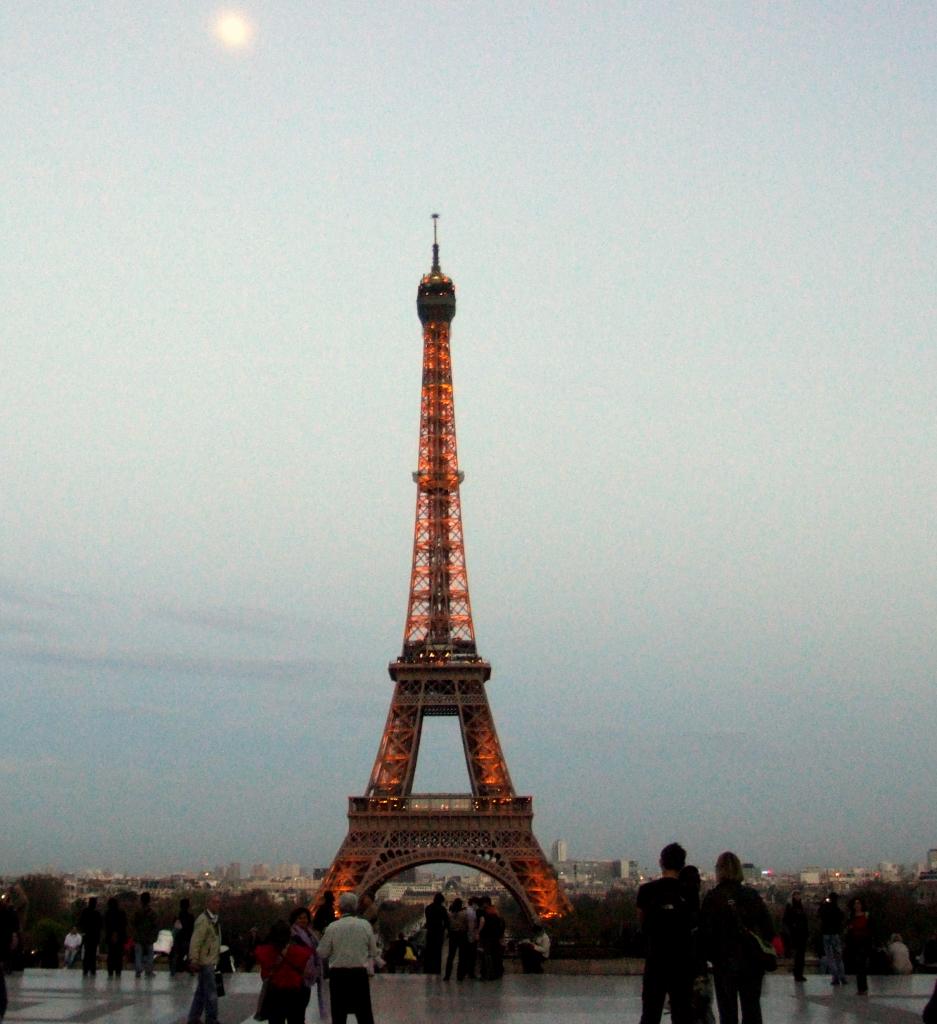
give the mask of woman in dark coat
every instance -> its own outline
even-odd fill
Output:
[[[104,917],[104,932],[107,955],[107,967],[108,977],[120,977],[122,972],[124,950],[127,938],[127,916],[115,897],[109,897]]]
[[[449,925],[449,917],[445,906],[443,893],[437,893],[434,897],[432,903],[425,907],[426,942],[424,956],[424,974],[440,974],[442,969],[441,959],[443,942]]]
[[[804,982],[806,979],[804,974],[806,950],[809,934],[809,929],[806,911],[803,905],[800,891],[793,891],[791,895],[790,901],[784,911],[782,923],[790,945],[790,950],[793,956],[793,976],[795,982]]]
[[[734,853],[727,851],[719,856],[715,868],[717,884],[704,898],[701,909],[701,931],[706,958],[712,963],[715,992],[721,1024],[738,1024],[740,1005],[742,1024],[762,1024],[760,1001],[765,966],[759,938],[769,944],[774,936],[774,928],[766,906],[757,891],[744,884],[740,860]]]
[[[857,994],[862,995],[868,993],[868,963],[871,952],[871,934],[868,915],[861,898],[856,896],[849,903],[849,914],[846,931],[846,948],[856,976]]]

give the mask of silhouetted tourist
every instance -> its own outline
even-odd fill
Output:
[[[803,905],[801,893],[795,890],[791,894],[791,898],[784,911],[782,925],[790,946],[790,951],[793,957],[793,977],[796,982],[802,982],[806,980],[804,975],[806,951],[809,933],[808,921],[806,911]]]
[[[188,962],[188,951],[194,927],[195,918],[190,909],[190,899],[182,898],[179,904],[179,909],[173,925],[173,944],[169,960],[171,977],[186,971]]]
[[[274,923],[265,942],[255,949],[256,962],[260,965],[261,977],[267,981],[267,986],[263,1006],[268,1024],[303,1024],[309,991],[303,984],[308,962],[314,951],[308,945],[295,939],[288,924],[282,920]]]
[[[768,910],[757,891],[743,884],[743,874],[739,857],[727,850],[718,857],[715,867],[717,884],[705,897],[702,903],[700,925],[704,953],[713,966],[714,986],[721,1024],[738,1024],[740,1006],[742,1024],[762,1024],[760,1000],[765,966],[760,943],[770,943],[774,936],[774,930]]]
[[[893,933],[890,938],[888,948],[892,971],[896,974],[913,974],[913,965],[908,947],[899,933]]]
[[[324,933],[325,929],[336,917],[334,902],[334,894],[327,889],[322,895],[321,901],[315,909],[313,917],[313,929],[317,932],[320,937]]]
[[[922,1016],[923,1024],[937,1024],[937,982],[935,982],[934,989],[930,998],[923,1011]]]
[[[384,960],[388,973],[395,973],[399,970],[403,971],[408,970],[416,963],[416,956],[410,944],[401,931],[395,940],[390,943],[384,955]]]
[[[823,943],[824,958],[832,977],[831,985],[836,986],[847,982],[843,960],[842,934],[844,925],[844,914],[838,903],[838,895],[832,891],[821,904],[818,911]]]
[[[490,897],[485,896],[481,898],[481,914],[479,920],[479,945],[482,955],[481,979],[486,980],[497,980],[503,976],[503,940],[505,932],[505,922],[491,901]]]
[[[103,919],[101,914],[97,909],[97,897],[90,897],[78,920],[78,926],[83,938],[83,953],[82,964],[83,976],[93,976],[96,972],[98,947],[100,942],[103,925]]]
[[[849,916],[846,928],[846,947],[856,976],[857,994],[868,994],[868,965],[872,942],[868,915],[860,897],[854,897],[849,904]]]
[[[461,899],[456,897],[449,909],[449,943],[444,976],[444,980],[450,981],[454,962],[458,957],[457,978],[458,982],[464,980],[466,969],[466,960],[467,932],[468,926],[466,910]]]
[[[219,960],[221,943],[220,920],[221,896],[213,892],[208,898],[206,910],[196,919],[189,951],[189,970],[196,973],[196,988],[188,1017],[189,1024],[198,1024],[204,1011],[206,1024],[218,1024],[218,994],[215,978],[215,972]]]
[[[18,914],[8,893],[3,893],[0,897],[0,1023],[6,1014],[8,1001],[5,978],[5,973],[8,961],[14,953],[18,952],[20,945],[20,931]]]
[[[693,1024],[715,1024],[713,1009],[713,990],[706,957],[703,951],[699,926],[701,879],[700,873],[696,865],[687,865],[680,871],[679,881],[690,909],[693,924],[691,932],[692,940],[692,986],[690,1008],[690,1014]]]
[[[379,913],[379,909],[373,898],[370,894],[365,893],[359,897],[358,910],[358,915],[366,920],[375,929],[376,924]]]
[[[478,901],[476,897],[470,897],[465,906],[466,924],[465,965],[465,976],[474,979],[476,975],[476,967],[478,944],[479,922],[479,912]]]
[[[356,916],[357,898],[354,893],[346,892],[339,897],[339,908],[342,915],[325,929],[318,947],[319,955],[329,960],[329,981],[332,1024],[345,1024],[349,1013],[355,1016],[358,1024],[373,1024],[367,961],[378,958],[378,948],[372,927],[365,919]]]
[[[63,968],[70,969],[80,955],[82,943],[82,937],[76,926],[72,925],[64,940],[64,951]]]
[[[120,977],[122,972],[124,957],[124,950],[127,940],[127,916],[115,897],[110,897],[107,903],[104,918],[104,937],[107,959],[107,969],[108,977]]]
[[[426,936],[423,960],[423,970],[425,974],[441,974],[442,948],[449,922],[448,913],[445,907],[443,893],[437,893],[430,904],[426,906],[424,911]]]
[[[37,953],[38,953],[38,964],[40,968],[47,969],[57,969],[59,966],[59,941],[54,931],[49,930],[44,932],[39,941]]]
[[[692,931],[695,925],[695,915],[678,878],[685,864],[686,852],[678,843],[671,843],[662,849],[659,858],[661,877],[640,886],[637,897],[638,920],[646,941],[646,955],[642,988],[642,1005],[641,1024],[660,1024],[665,1000],[669,994],[673,1024],[689,1024],[693,973],[693,944]]]
[[[158,936],[159,929],[155,913],[150,904],[151,900],[149,892],[143,891],[139,897],[139,907],[133,912],[132,923],[134,942],[134,962],[136,978],[140,978],[144,972],[149,977],[154,974],[154,953],[153,946]]]
[[[549,937],[543,926],[539,925],[534,931],[532,936],[519,942],[517,946],[517,953],[522,965],[522,969],[524,974],[543,973],[543,964],[549,957],[551,945]]]

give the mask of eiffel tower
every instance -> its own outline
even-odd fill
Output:
[[[409,601],[402,652],[388,667],[395,691],[365,796],[349,798],[348,833],[319,890],[372,892],[405,869],[428,863],[457,863],[484,872],[504,885],[532,922],[565,914],[571,907],[532,830],[532,797],[516,795],[496,731],[485,688],[492,669],[477,653],[469,594],[461,520],[460,487],[464,477],[458,466],[449,334],[456,307],[454,282],[440,270],[435,213],[432,267],[418,285],[417,310],[423,326],[423,362],[418,470],[413,475],[418,490]],[[426,716],[457,716],[471,785],[470,794],[412,793],[423,721]]]

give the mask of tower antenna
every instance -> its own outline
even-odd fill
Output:
[[[432,271],[436,272],[440,272],[439,257],[439,248],[437,236],[437,226],[439,217],[438,213],[432,213],[434,238],[433,247],[433,258]]]

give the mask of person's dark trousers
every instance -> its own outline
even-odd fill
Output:
[[[463,980],[466,972],[465,968],[467,937],[464,932],[450,932],[449,939],[448,953],[446,962],[444,979],[448,981],[451,977],[453,964],[458,955],[457,980]]]
[[[215,969],[213,965],[203,965],[198,969],[196,987],[187,1019],[193,1024],[200,1021],[204,1010],[206,1024],[217,1024],[218,1018],[218,997],[215,979]]]
[[[666,997],[670,995],[671,1009],[671,1018],[674,1024],[689,1024],[691,1017],[692,978],[689,969],[683,966],[676,968],[668,963],[661,964],[649,959],[645,964],[642,989],[642,1013],[639,1024],[660,1024]]]
[[[503,975],[503,951],[499,943],[498,945],[486,946],[482,946],[482,963],[481,976],[483,980],[495,980],[500,979]]]
[[[171,975],[185,973],[187,968],[188,954],[187,956],[188,944],[181,941],[172,949],[170,963],[170,971]]]
[[[424,967],[423,972],[426,974],[441,974],[442,965],[442,946],[444,934],[427,936],[424,954]]]
[[[290,989],[269,987],[265,1001],[265,1006],[268,1011],[268,1024],[303,1024],[305,1013],[305,1002],[303,998],[303,992],[301,988]]]
[[[869,950],[868,943],[856,943],[853,949],[853,960],[854,972],[856,976],[857,990],[857,994],[865,994],[868,990],[868,980],[867,976],[868,972]]]
[[[1,963],[0,966],[0,1020],[2,1020],[6,1013],[8,1002],[4,971]]]
[[[523,973],[543,973],[544,955],[538,950],[534,949],[530,943],[523,943],[518,946],[518,956],[521,961]]]
[[[98,941],[90,940],[86,935],[83,945],[83,953],[82,966],[84,975],[92,974],[96,974]]]
[[[476,975],[477,947],[477,942],[467,939],[459,958],[459,970],[462,971],[463,959],[465,967],[464,972],[464,976],[474,979]]]
[[[353,1013],[358,1024],[373,1024],[373,1017],[371,1005],[368,974],[366,967],[354,968],[338,968],[332,967],[329,974],[330,996],[330,1004],[332,1024],[346,1024],[347,1016]]]
[[[738,1024],[740,1004],[742,1024],[762,1024],[760,1000],[763,978],[763,974],[749,975],[730,973],[714,972],[714,985],[720,1020],[720,1024]]]
[[[801,980],[804,978],[806,947],[806,942],[800,943],[794,946],[793,969],[793,975],[796,980]]]
[[[108,976],[115,975],[120,977],[123,965],[123,947],[121,943],[108,942],[107,947],[107,966]]]

